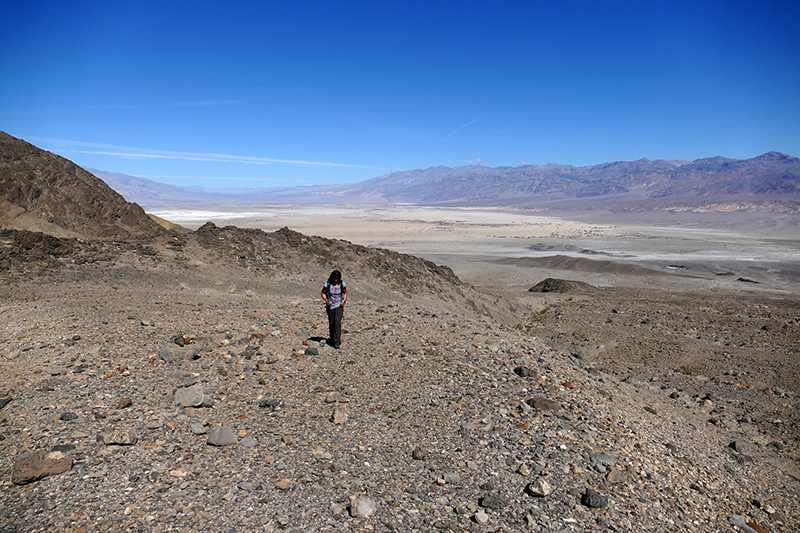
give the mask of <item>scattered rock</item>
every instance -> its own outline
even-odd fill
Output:
[[[204,398],[203,385],[197,384],[191,386],[178,388],[175,392],[174,397],[174,402],[177,407],[199,407],[203,404]]]
[[[560,408],[559,404],[555,402],[544,397],[536,397],[525,400],[526,404],[535,409],[542,411],[555,411]]]
[[[38,450],[23,457],[15,462],[12,468],[11,479],[14,484],[21,485],[33,482],[49,476],[63,473],[71,469],[73,464],[72,459],[57,451],[49,452],[42,450]]]
[[[608,505],[609,501],[607,497],[588,488],[587,487],[581,497],[581,504],[587,507],[592,508],[604,508]]]
[[[256,439],[250,436],[245,436],[240,442],[241,445],[246,448],[253,448],[253,447],[257,446],[258,442]]]
[[[501,509],[506,505],[507,501],[503,495],[499,493],[490,493],[480,498],[479,503],[480,507],[495,509]]]
[[[376,507],[375,500],[366,496],[361,495],[353,497],[351,500],[350,511],[351,516],[355,518],[369,518],[375,513]]]
[[[427,457],[429,452],[425,449],[420,446],[416,446],[412,452],[412,456],[414,460],[425,460]]]
[[[542,478],[539,478],[534,481],[528,484],[525,489],[525,492],[532,496],[539,497],[545,497],[549,496],[552,492],[552,488],[546,480]]]
[[[211,430],[206,443],[213,446],[226,446],[234,444],[238,442],[238,439],[235,432],[230,428],[226,426],[219,426]]]
[[[523,366],[519,366],[514,369],[514,373],[521,377],[535,377],[537,372],[527,367]]]
[[[334,424],[341,425],[346,423],[349,416],[347,410],[340,408],[335,408],[331,416],[331,420]]]
[[[280,399],[267,399],[258,402],[258,407],[263,408],[268,408],[274,410],[279,409],[284,406],[285,402]]]
[[[124,396],[119,399],[116,405],[117,410],[118,409],[124,409],[131,406],[132,405],[132,401],[130,397],[126,396]]]
[[[102,439],[104,444],[109,445],[124,445],[122,446],[135,445],[138,441],[138,434],[131,428],[126,427],[122,428],[115,428],[103,434]]]

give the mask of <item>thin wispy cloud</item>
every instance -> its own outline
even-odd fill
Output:
[[[201,107],[224,106],[240,105],[245,103],[244,101],[236,100],[200,100],[196,101],[185,101],[175,102],[171,105],[185,107]]]
[[[465,129],[475,123],[488,117],[487,116],[483,116],[472,120],[455,129],[450,134],[439,140],[442,141],[449,139],[459,132]]]
[[[241,177],[228,177],[206,176],[189,176],[167,175],[147,175],[137,174],[136,177],[150,179],[166,179],[181,180],[198,181],[203,180],[226,181],[244,181],[267,182],[281,182],[282,180],[267,178]]]
[[[97,155],[127,159],[152,160],[176,160],[252,164],[264,165],[275,164],[285,164],[297,166],[346,168],[375,169],[380,168],[365,165],[330,162],[247,156],[229,154],[184,152],[156,150],[82,142],[57,139],[34,139],[38,142],[43,142],[61,146],[61,152]]]

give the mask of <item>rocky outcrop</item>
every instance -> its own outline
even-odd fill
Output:
[[[528,289],[528,292],[549,293],[547,292],[562,293],[588,293],[593,291],[597,288],[584,282],[560,279],[552,278],[547,278]]]
[[[7,229],[18,229],[38,231],[61,237],[76,237],[88,239],[136,239],[166,234],[167,230],[151,220],[139,205],[128,202],[98,178],[68,160],[0,131],[0,201],[2,208],[0,215],[0,227]]]

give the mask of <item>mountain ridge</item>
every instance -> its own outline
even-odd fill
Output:
[[[354,183],[325,186],[308,186],[256,189],[247,194],[214,194],[150,182],[156,192],[170,186],[171,195],[148,193],[147,185],[131,188],[108,172],[95,171],[115,188],[139,203],[151,207],[163,206],[167,203],[185,205],[211,205],[387,203],[408,203],[422,205],[502,207],[559,209],[620,209],[631,210],[682,207],[699,203],[735,205],[770,211],[779,199],[782,210],[800,211],[800,159],[780,152],[768,152],[758,157],[742,160],[718,156],[693,160],[651,160],[619,161],[581,167],[552,163],[541,165],[522,164],[516,167],[486,167],[480,164],[457,167],[433,166],[424,169],[404,170]]]
[[[129,202],[100,179],[67,159],[41,149],[0,131],[0,228],[41,231],[55,236],[104,239],[133,239],[163,234],[166,230],[151,219],[138,204]]]

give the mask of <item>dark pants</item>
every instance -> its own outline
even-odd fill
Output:
[[[329,322],[329,335],[331,343],[335,345],[341,345],[341,326],[343,315],[343,306],[338,307],[333,309],[327,309],[327,313]]]

